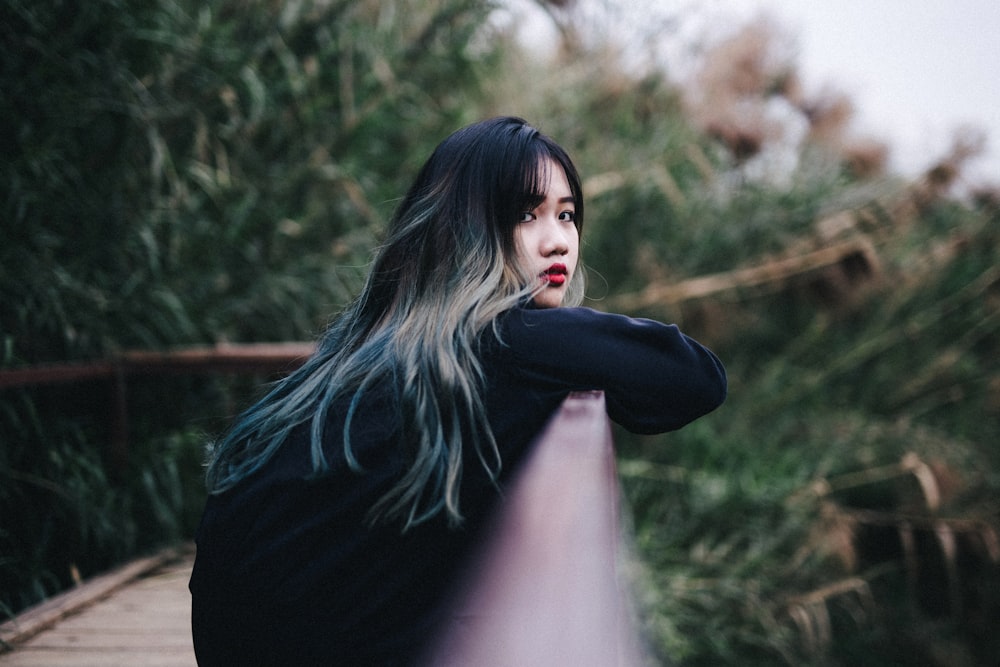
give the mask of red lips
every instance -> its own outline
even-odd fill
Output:
[[[561,286],[566,282],[568,275],[568,271],[566,265],[561,263],[554,263],[539,275],[552,286]]]

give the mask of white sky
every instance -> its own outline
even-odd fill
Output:
[[[604,5],[606,12],[620,16],[623,32],[658,30],[657,14],[685,17],[686,26],[664,28],[663,35],[678,42],[673,54],[683,59],[684,50],[704,34],[720,34],[765,11],[794,39],[800,49],[796,61],[807,93],[828,86],[848,94],[855,106],[854,133],[886,141],[891,149],[891,169],[906,175],[917,175],[947,153],[956,130],[969,125],[987,134],[986,153],[969,164],[968,184],[1000,183],[1000,0],[589,0]],[[532,0],[509,0],[508,4],[532,15]],[[536,7],[528,31],[547,21]],[[670,62],[671,48],[663,49]]]
[[[1000,0],[767,0],[723,0],[722,5],[729,5],[742,14],[751,16],[762,7],[795,37],[800,48],[798,63],[806,86],[831,85],[849,94],[855,104],[859,131],[886,140],[891,146],[893,167],[904,174],[916,174],[946,152],[956,129],[967,124],[987,133],[987,154],[970,164],[973,180],[1000,183]]]

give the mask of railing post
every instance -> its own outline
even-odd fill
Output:
[[[117,480],[124,479],[128,463],[128,419],[127,396],[127,383],[125,370],[121,363],[115,363],[111,379],[111,393],[109,423],[110,428],[109,457],[108,463],[111,474]]]

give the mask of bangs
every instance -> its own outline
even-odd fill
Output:
[[[537,207],[545,200],[547,193],[543,187],[549,182],[549,171],[554,158],[545,151],[543,146],[536,143],[531,146],[531,150],[521,171],[521,180],[518,191],[514,199],[518,204],[519,211],[530,211]]]
[[[526,148],[526,154],[521,162],[519,182],[515,184],[510,201],[517,205],[515,215],[532,210],[541,204],[548,194],[545,188],[550,181],[550,171],[554,168],[561,168],[575,200],[576,210],[576,224],[581,233],[583,218],[583,196],[579,177],[574,166],[565,153],[545,139],[543,135],[538,135],[542,140],[532,141]]]

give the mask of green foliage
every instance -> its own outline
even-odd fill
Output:
[[[3,403],[2,425],[4,436],[2,475],[3,530],[0,536],[4,561],[0,571],[4,606],[17,609],[71,583],[71,568],[86,572],[104,567],[130,552],[135,542],[135,530],[119,522],[129,509],[127,496],[109,484],[101,461],[92,448],[86,446],[92,426],[84,417],[79,421],[61,420],[54,424],[42,424],[43,411],[31,397],[23,394]],[[45,448],[27,445],[36,442],[46,442]]]
[[[0,324],[9,364],[104,354],[117,348],[226,340],[296,339],[310,335],[354,293],[393,199],[401,194],[418,161],[445,133],[465,121],[478,82],[494,56],[477,38],[490,5],[476,0],[431,3],[323,2],[272,3],[99,0],[91,3],[6,3],[3,10],[4,125],[15,130],[6,134],[0,281],[4,311]]]
[[[656,657],[681,665],[900,664],[957,649],[972,664],[988,664],[996,645],[978,619],[1000,611],[998,565],[972,543],[996,534],[998,477],[998,379],[1000,375],[996,212],[937,195],[928,200],[919,187],[883,178],[858,181],[816,146],[803,146],[796,170],[777,180],[761,179],[692,127],[664,71],[632,78],[600,42],[589,50],[579,41],[536,69],[521,62],[519,77],[539,81],[538,92],[520,111],[567,144],[588,181],[584,258],[592,269],[588,291],[594,306],[609,309],[651,285],[673,285],[690,278],[754,267],[852,239],[871,243],[873,265],[841,265],[746,287],[738,284],[696,299],[653,303],[634,313],[675,320],[717,349],[730,371],[730,396],[724,408],[672,435],[638,438],[619,431],[620,471],[642,568],[637,585],[647,636]],[[826,482],[895,467],[908,456],[931,463],[946,493],[942,506],[922,515],[896,487],[908,479],[829,494],[818,492]],[[918,515],[947,535],[953,522],[983,526],[958,541],[959,576],[948,584],[941,547],[925,539],[919,551],[891,556],[896,527]],[[922,571],[917,598],[954,585],[964,591],[966,612],[940,616],[914,599],[906,563]],[[870,507],[874,496],[887,517],[889,536],[851,523],[851,510]],[[826,640],[810,632],[797,608],[824,611],[831,634]],[[848,224],[820,225],[835,216]]]
[[[0,367],[110,356],[123,348],[155,348],[216,341],[309,340],[356,291],[385,221],[423,158],[446,133],[470,120],[480,83],[495,65],[503,41],[489,38],[488,1],[390,2],[351,0],[289,2],[218,0],[121,0],[14,2],[0,8],[0,121],[4,125],[0,188]],[[13,612],[70,584],[71,570],[89,576],[124,558],[167,541],[191,538],[203,501],[200,462],[206,433],[217,433],[248,393],[215,381],[130,383],[131,468],[118,480],[105,474],[109,387],[7,390],[0,394],[2,458],[0,470],[0,606]]]

